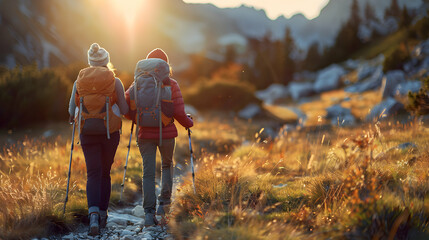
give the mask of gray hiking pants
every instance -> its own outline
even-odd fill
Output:
[[[139,148],[143,161],[143,207],[146,213],[155,213],[156,203],[155,183],[156,169],[156,151],[159,147],[162,161],[161,170],[161,192],[158,198],[160,204],[171,204],[171,199],[173,180],[173,156],[175,145],[175,138],[170,139],[162,139],[162,146],[159,146],[159,139],[139,139]]]

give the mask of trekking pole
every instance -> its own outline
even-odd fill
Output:
[[[68,177],[67,182],[66,195],[64,203],[63,212],[64,215],[66,210],[66,205],[68,201],[69,186],[70,182],[71,171],[72,157],[74,146],[75,127],[76,126],[75,121],[73,121],[72,139],[71,144],[71,149],[69,163]]]
[[[126,158],[126,162],[124,167],[124,171],[123,180],[121,186],[120,202],[122,201],[122,197],[124,188],[126,173],[127,167],[129,156],[131,144],[132,138],[133,129],[134,127],[134,123],[132,122],[130,137],[129,141],[129,145],[127,146],[128,150]]]
[[[196,194],[195,179],[194,167],[193,158],[193,151],[191,141],[191,131],[188,127],[189,144],[190,152],[191,168],[192,174],[193,188],[194,194]]]

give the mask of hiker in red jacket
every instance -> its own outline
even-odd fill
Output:
[[[171,199],[173,180],[173,156],[175,145],[175,139],[178,135],[177,128],[172,120],[168,125],[162,127],[162,145],[160,139],[160,127],[147,127],[139,126],[138,143],[139,148],[143,161],[143,207],[145,211],[145,226],[151,226],[157,224],[155,215],[163,215],[169,211],[169,207],[171,203]],[[168,79],[171,86],[171,98],[174,107],[173,118],[179,122],[183,127],[188,128],[193,127],[193,120],[185,114],[184,105],[184,101],[177,81],[171,78]],[[156,162],[156,151],[158,147],[162,158],[161,187],[161,192],[158,198],[159,204],[157,210],[156,207],[155,182]],[[132,84],[125,94],[127,103],[130,107],[130,111],[125,117],[136,122],[136,114],[135,105],[130,95],[131,89],[135,89]],[[167,54],[161,49],[157,48],[152,51],[147,55],[146,59],[161,59],[168,63],[169,62]]]

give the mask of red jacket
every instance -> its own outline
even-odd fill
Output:
[[[174,113],[173,118],[179,122],[183,127],[188,128],[193,127],[193,121],[186,114],[184,108],[184,101],[178,84],[176,80],[170,78],[172,93],[172,98],[174,105]],[[143,127],[139,126],[139,139],[159,139],[159,127]],[[174,122],[162,128],[162,138],[167,139],[174,138],[178,136],[177,129]],[[128,119],[135,120],[136,111],[131,111],[131,107],[130,110],[125,116]],[[129,92],[131,87],[125,92],[126,103],[130,106],[130,96]]]

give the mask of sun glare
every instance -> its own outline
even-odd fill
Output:
[[[147,2],[147,0],[110,0],[117,11],[118,10],[124,17],[128,28],[133,28],[134,24],[135,21],[138,13],[141,12]]]

